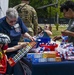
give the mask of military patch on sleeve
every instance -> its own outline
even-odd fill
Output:
[[[37,17],[38,16],[34,15],[34,19],[37,19]]]

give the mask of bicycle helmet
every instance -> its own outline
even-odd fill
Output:
[[[11,42],[11,41],[8,35],[1,33],[0,34],[0,44],[6,44]]]

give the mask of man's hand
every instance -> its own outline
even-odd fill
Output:
[[[65,36],[69,36],[70,32],[71,31],[66,30],[65,31],[61,31],[61,34]]]
[[[34,38],[30,36],[28,38],[32,41],[34,41]]]
[[[61,36],[56,36],[51,40],[55,41],[61,39]]]
[[[34,39],[31,35],[26,32],[23,36],[24,36],[24,39],[26,37],[30,39],[32,41],[34,41]]]

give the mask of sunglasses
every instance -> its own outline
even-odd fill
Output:
[[[40,28],[37,29],[40,30]]]
[[[44,26],[47,28],[49,26]]]
[[[16,23],[17,20],[10,20],[7,16],[7,18],[10,24],[11,23]]]

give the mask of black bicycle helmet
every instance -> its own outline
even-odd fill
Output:
[[[11,42],[11,41],[8,35],[1,33],[0,34],[0,44],[6,44]]]

